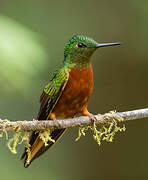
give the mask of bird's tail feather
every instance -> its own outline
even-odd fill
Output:
[[[31,136],[30,137],[30,144],[31,148],[30,146],[29,159],[29,163],[28,161],[28,157],[27,148],[25,148],[25,150],[21,157],[21,160],[24,160],[24,167],[26,167],[26,168],[30,165],[32,161],[41,155],[46,151],[59,140],[61,136],[65,134],[66,129],[57,129],[55,130],[51,133],[51,138],[56,141],[55,142],[49,141],[47,146],[45,146],[44,142],[40,139],[39,134],[40,133],[33,132]]]

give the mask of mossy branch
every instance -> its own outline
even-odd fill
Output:
[[[55,129],[68,128],[79,127],[92,126],[93,124],[92,120],[89,117],[83,116],[79,117],[78,117],[70,119],[66,119],[54,121],[49,120],[48,122],[47,120],[41,121],[36,120],[30,121],[8,121],[7,119],[3,120],[0,120],[0,131],[5,132],[22,132],[40,130]],[[110,112],[103,115],[99,114],[94,116],[96,120],[95,124],[98,125],[109,124],[115,121],[126,121],[139,119],[143,118],[148,117],[148,108],[144,108],[146,109],[141,109],[137,110],[122,112]]]
[[[118,123],[125,121],[133,120],[148,117],[148,108],[144,109],[137,110],[124,112],[118,112],[112,111],[103,115],[99,114],[94,116],[95,118],[95,122],[90,119],[89,117],[85,117],[83,116],[70,119],[66,119],[53,121],[52,120],[46,121],[48,120],[40,121],[36,120],[30,121],[8,121],[7,119],[3,120],[0,120],[0,136],[1,138],[5,132],[6,138],[8,141],[7,145],[10,150],[13,154],[17,153],[16,149],[17,145],[21,144],[24,142],[26,146],[28,155],[27,161],[28,165],[30,162],[30,150],[29,137],[30,131],[40,131],[40,137],[43,141],[47,147],[50,141],[54,142],[54,139],[52,139],[51,134],[54,129],[67,128],[79,127],[78,136],[74,141],[78,141],[81,137],[85,135],[88,130],[92,130],[94,140],[96,141],[98,145],[102,145],[101,144],[102,141],[112,142],[116,133],[119,132],[124,132],[126,129],[124,123],[121,128],[119,125],[118,127]],[[8,137],[8,133],[6,132],[14,132],[13,137],[9,139]]]

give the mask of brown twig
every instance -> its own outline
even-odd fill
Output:
[[[79,117],[78,117],[70,119],[57,120],[56,122],[54,121],[49,120],[49,121],[45,120],[41,121],[36,120],[30,121],[16,121],[0,120],[0,131],[13,132],[17,131],[21,132],[26,131],[43,130],[52,128],[57,129],[65,128],[82,127],[90,125],[92,125],[92,121],[89,117],[83,116]],[[122,112],[110,112],[103,115],[102,116],[101,114],[95,115],[96,120],[96,124],[104,124],[112,122],[114,120],[119,120],[126,121],[139,119],[148,117],[148,108],[144,108],[146,109],[141,109],[137,110]]]

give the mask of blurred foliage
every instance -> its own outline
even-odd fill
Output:
[[[0,16],[0,60],[1,58],[0,65],[1,69],[0,74],[0,83],[3,84],[1,91],[9,91],[14,89],[12,88],[18,89],[20,93],[24,94],[24,93],[28,92],[26,91],[31,89],[32,79],[35,78],[39,78],[38,73],[44,70],[45,65],[47,57],[47,54],[44,48],[39,41],[41,38],[38,34],[31,31],[21,24],[12,19],[5,16]]]
[[[89,104],[89,110],[93,113],[103,113],[112,110],[123,111],[147,107],[147,98],[148,86],[147,81],[148,73],[147,68],[148,62],[147,39],[148,23],[147,19],[148,13],[148,2],[145,0],[116,0],[108,1],[94,0],[70,1],[66,0],[60,1],[38,0],[22,1],[16,0],[10,1],[6,0],[4,1],[0,0],[0,81],[1,85],[0,92],[0,106],[1,118],[7,118],[11,120],[30,120],[36,117],[39,107],[38,100],[44,86],[49,80],[50,73],[54,71],[63,58],[63,52],[64,44],[73,34],[82,33],[88,35],[96,40],[100,42],[123,42],[123,47],[106,48],[98,50],[93,57],[94,75],[94,91]],[[113,143],[104,143],[99,147],[88,135],[76,143],[74,140],[77,134],[76,130],[69,131],[53,148],[38,159],[34,161],[28,169],[24,169],[22,163],[19,158],[23,150],[23,145],[16,156],[12,155],[6,146],[6,142],[2,138],[0,146],[1,152],[0,160],[1,164],[1,178],[15,180],[34,179],[38,180],[43,179],[61,180],[106,179],[114,180],[119,179],[141,179],[146,180],[148,176],[148,158],[147,154],[148,148],[147,141],[148,133],[147,129],[148,123],[145,119],[133,122],[130,122],[126,125],[127,129],[125,133],[120,134],[116,136]]]

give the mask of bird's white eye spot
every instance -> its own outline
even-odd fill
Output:
[[[76,43],[76,47],[79,48],[84,48],[88,47],[84,44],[79,42],[77,45]]]

